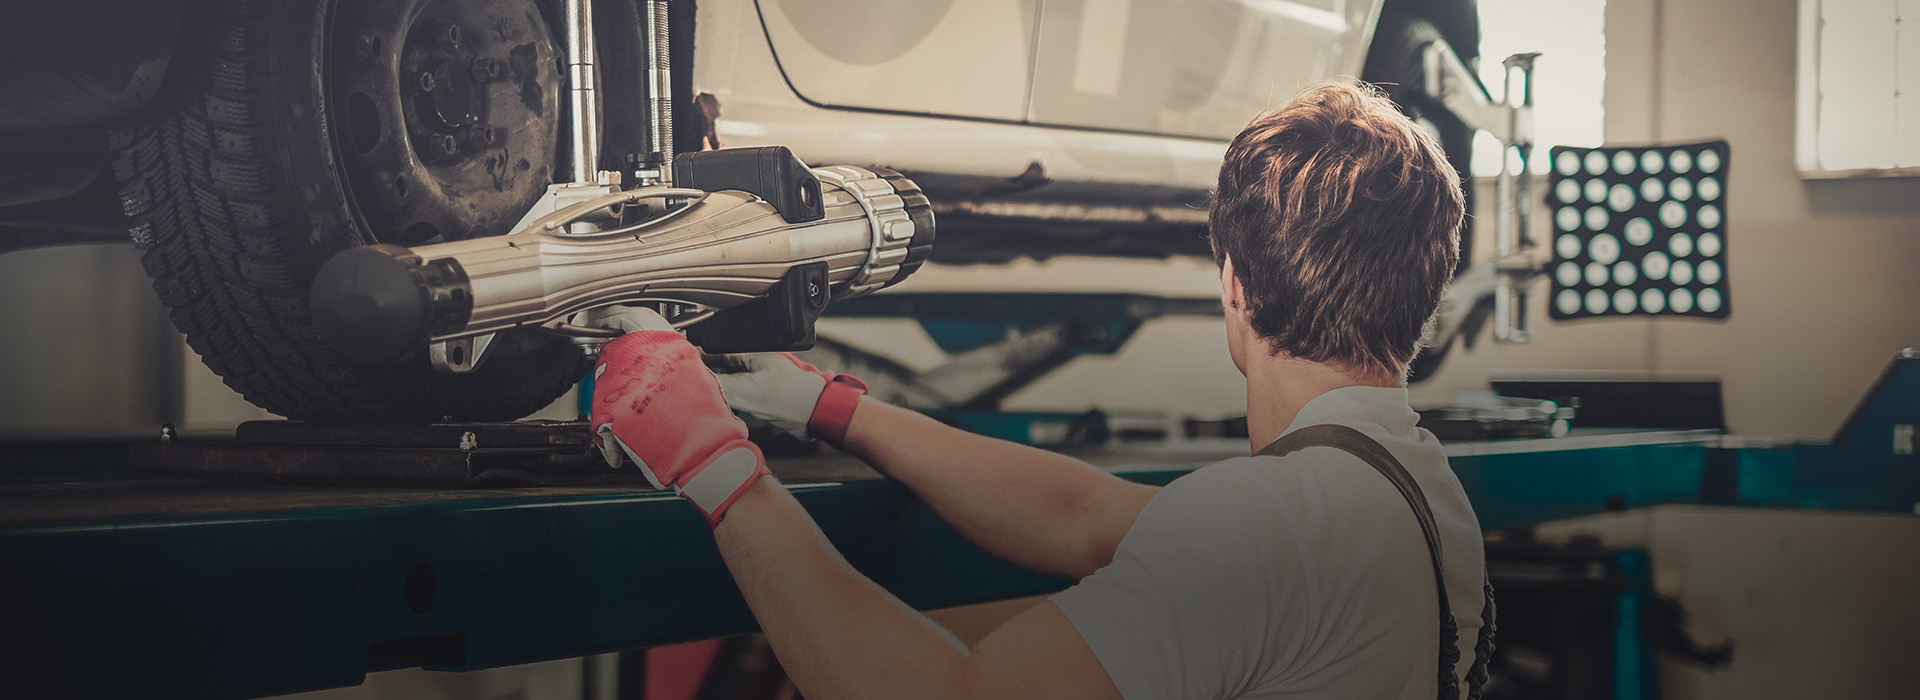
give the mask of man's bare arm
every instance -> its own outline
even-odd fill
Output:
[[[848,428],[845,447],[891,477],[903,482],[966,539],[997,557],[1027,569],[1073,580],[1082,578],[1110,562],[1116,546],[1157,489],[1127,481],[1063,455],[969,433],[935,421],[915,412],[866,397],[861,401]]]
[[[740,497],[715,531],[716,542],[745,599],[785,669],[801,692],[813,700],[874,699],[969,700],[975,699],[1070,698],[1117,700],[1121,697],[1098,660],[1060,609],[1046,602],[1015,617],[969,651],[944,630],[854,570],[827,541],[798,502],[772,478],[764,478]]]

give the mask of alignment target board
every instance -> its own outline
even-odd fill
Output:
[[[1553,220],[1553,259],[1548,270],[1553,280],[1549,308],[1552,319],[1642,315],[1726,318],[1731,306],[1728,292],[1726,214],[1729,149],[1725,140],[1696,144],[1641,148],[1553,148],[1551,185],[1545,202]]]

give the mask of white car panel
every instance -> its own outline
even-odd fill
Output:
[[[1282,102],[1299,89],[1332,76],[1360,74],[1376,3],[1356,0],[1051,0],[1043,4],[1029,122],[1220,139],[1230,139],[1251,117]]]
[[[766,35],[793,90],[815,104],[1017,121],[1025,117],[1038,0],[756,0]]]
[[[1213,186],[1226,144],[1220,139],[1196,139],[823,108],[804,102],[781,77],[752,3],[707,1],[698,5],[694,90],[714,95],[721,111],[715,128],[723,146],[787,145],[809,163],[839,163],[888,166],[911,172],[974,177],[1002,181],[1020,175],[1037,162],[1054,181],[1150,185],[1165,189],[1170,203],[1191,204]]]

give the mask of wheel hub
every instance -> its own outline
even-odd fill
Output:
[[[376,242],[409,245],[505,234],[550,184],[559,131],[561,81],[552,33],[534,5],[516,0],[340,0],[334,21],[329,104],[334,106],[335,141],[354,208]]]
[[[416,110],[410,116],[425,115],[426,119],[411,119],[410,121],[432,130],[452,133],[484,117],[485,105],[476,101],[476,90],[466,71],[456,66],[453,60],[442,60],[431,70],[421,73],[424,82],[436,86],[434,90],[418,95]],[[476,62],[489,59],[476,58]]]

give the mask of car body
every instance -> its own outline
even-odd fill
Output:
[[[661,92],[673,100],[675,152],[758,145],[785,146],[811,166],[844,165],[901,173],[926,196],[940,231],[931,260],[967,264],[1066,255],[1131,256],[1207,255],[1205,203],[1228,141],[1252,117],[1314,82],[1346,75],[1382,84],[1407,113],[1430,125],[1462,172],[1472,133],[1432,87],[1436,47],[1472,64],[1479,38],[1474,0],[667,0],[586,0],[586,7],[552,0],[72,0],[17,5],[0,12],[0,250],[44,243],[131,239],[168,315],[209,367],[249,401],[291,418],[360,422],[516,419],[550,403],[585,371],[580,349],[561,334],[526,328],[499,331],[486,366],[448,373],[428,348],[374,363],[320,343],[311,289],[318,270],[341,252],[375,244],[411,247],[504,235],[564,178],[611,171],[634,175],[660,145],[646,107]],[[668,84],[659,87],[645,57],[652,12],[665,11]],[[570,55],[565,27],[590,27],[597,49],[591,70]],[[560,95],[597,94],[598,118],[575,120]],[[572,131],[600,135],[596,149],[571,145]],[[566,85],[591,74],[594,90]]]
[[[1204,224],[1205,202],[1226,144],[1248,119],[1308,84],[1331,76],[1359,74],[1378,3],[1323,0],[1316,2],[1194,2],[1099,0],[1076,4],[994,0],[922,14],[888,9],[890,2],[865,3],[875,12],[828,16],[807,0],[761,0],[756,3],[702,5],[698,45],[715,47],[695,61],[695,84],[721,104],[717,134],[724,143],[780,143],[821,161],[886,163],[911,174],[933,195],[954,245],[1002,250],[968,250],[969,255],[1070,252],[1074,244],[1020,241],[1020,229],[1070,236],[1072,228],[1108,230],[1079,237],[1088,251],[1193,252],[1199,238],[1176,231]],[[963,251],[942,251],[943,260],[962,256]]]
[[[936,259],[962,262],[1064,254],[1143,255],[1202,253],[1205,199],[1227,141],[1251,117],[1317,80],[1363,74],[1374,27],[1384,11],[1416,14],[1478,40],[1472,0],[1087,0],[1083,2],[919,0],[709,0],[694,8],[691,83],[679,113],[695,121],[718,114],[700,127],[720,146],[786,145],[811,162],[886,165],[916,177],[934,199],[947,232]],[[16,154],[0,167],[0,223],[16,240],[52,241],[50,230],[99,237],[113,234],[100,128],[145,110],[166,75],[187,0],[77,0],[16,9],[0,51],[0,147]],[[607,114],[604,121],[636,120],[639,114]]]

